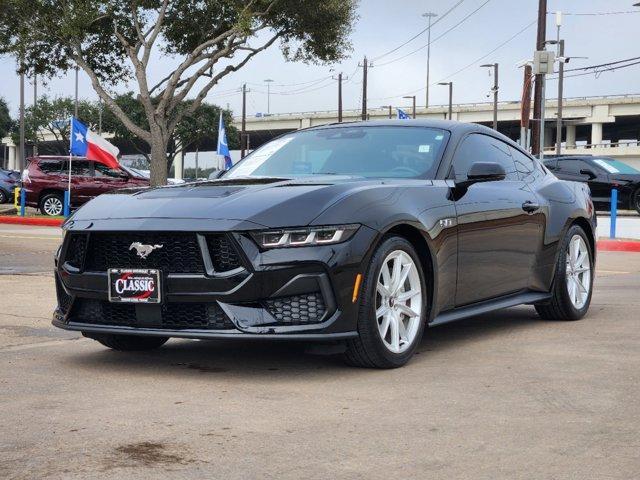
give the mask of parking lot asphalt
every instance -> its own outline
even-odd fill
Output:
[[[347,368],[337,358],[309,354],[301,344],[172,340],[160,350],[144,353],[115,353],[90,340],[51,327],[50,320],[55,301],[50,259],[60,239],[56,229],[0,229],[0,409],[0,479],[172,478],[187,479],[325,478],[534,479],[640,479],[640,294],[640,253],[604,252],[599,255],[594,297],[589,317],[577,322],[540,321],[531,307],[519,307],[428,330],[416,356],[404,369],[384,371]]]

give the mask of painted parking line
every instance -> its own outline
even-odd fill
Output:
[[[0,235],[0,238],[22,239],[33,239],[50,240],[61,241],[61,235],[60,237],[56,236],[36,236],[16,235]]]

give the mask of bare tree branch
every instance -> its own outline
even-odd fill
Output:
[[[142,139],[147,142],[151,142],[151,134],[147,131],[135,124],[106,91],[102,86],[96,74],[83,57],[80,45],[76,44],[74,47],[73,57],[78,66],[82,68],[89,77],[96,92],[104,102],[111,110],[118,119],[133,133]]]
[[[252,57],[271,46],[283,33],[278,32],[270,39],[260,47],[255,48],[254,51],[250,52],[242,61],[235,65],[228,65],[219,73],[211,78],[211,79],[202,89],[191,104],[185,109],[177,113],[176,114],[169,124],[168,131],[172,132],[185,115],[191,115],[197,110],[208,93],[218,82],[223,77],[242,68]]]

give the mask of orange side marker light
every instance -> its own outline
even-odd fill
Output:
[[[354,285],[352,299],[352,303],[355,303],[358,297],[359,289],[361,284],[362,278],[362,274],[358,273],[355,280]]]

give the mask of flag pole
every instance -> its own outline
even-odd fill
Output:
[[[68,217],[70,213],[71,187],[72,158],[72,153],[73,131],[73,115],[70,118],[70,134],[69,138],[70,142],[69,147],[69,160],[68,183],[68,188],[65,193],[64,212],[64,216]]]

